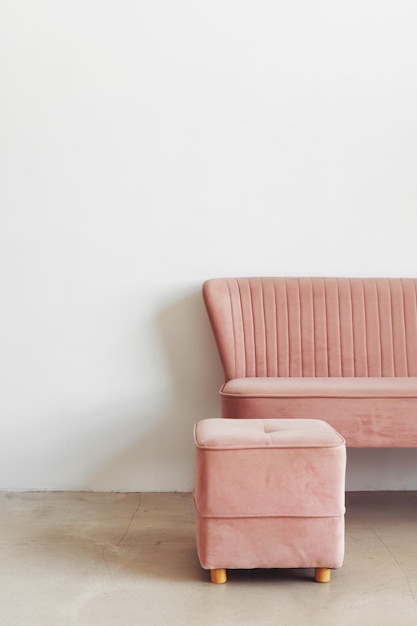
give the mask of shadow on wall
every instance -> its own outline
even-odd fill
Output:
[[[157,314],[154,320],[156,335],[161,341],[159,348],[166,361],[165,373],[161,378],[161,390],[132,400],[129,406],[107,407],[104,411],[109,416],[96,444],[104,449],[99,462],[94,463],[95,470],[82,478],[86,489],[118,491],[191,491],[193,484],[194,450],[193,441],[193,425],[198,420],[219,415],[220,408],[218,390],[223,380],[223,373],[202,299],[201,289],[172,302]],[[91,446],[93,437],[87,437]]]
[[[175,405],[186,414],[192,411],[193,421],[207,417],[207,407],[216,412],[212,415],[218,415],[220,408],[218,390],[223,382],[223,372],[202,298],[201,289],[173,303],[162,311],[157,318],[157,325],[171,378]]]

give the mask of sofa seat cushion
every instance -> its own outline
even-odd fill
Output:
[[[329,378],[297,377],[258,377],[233,379],[225,383],[220,391],[223,417],[244,418],[312,418],[325,420],[344,436],[348,447],[417,447],[417,377],[333,377]]]
[[[292,398],[305,397],[373,398],[390,397],[396,398],[407,397],[417,397],[417,378],[413,377],[308,377],[250,377],[233,379],[224,384],[221,390],[221,396],[229,394],[247,396],[275,396]]]

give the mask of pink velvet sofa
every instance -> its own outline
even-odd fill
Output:
[[[222,418],[315,418],[329,422],[345,439],[348,447],[417,447],[417,279],[359,278],[309,278],[260,277],[256,278],[217,278],[206,281],[203,286],[203,296],[225,374],[225,382],[220,391]]]

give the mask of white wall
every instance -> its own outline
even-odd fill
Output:
[[[417,40],[415,36],[417,4],[409,0],[354,0],[346,4],[328,1],[158,0],[3,0],[0,6],[0,216],[1,323],[0,328],[0,489],[190,490],[193,464],[192,425],[196,420],[218,414],[217,391],[223,376],[199,294],[203,279],[223,275],[416,275],[417,189]],[[360,451],[349,455],[348,487],[352,489],[417,489],[417,451]]]

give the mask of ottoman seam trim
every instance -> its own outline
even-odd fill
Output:
[[[230,450],[250,450],[254,449],[273,450],[312,449],[310,450],[331,449],[345,449],[345,443],[325,444],[318,444],[302,445],[292,444],[287,446],[283,445],[271,444],[266,443],[258,445],[227,445],[217,446],[213,444],[207,445],[201,444],[196,441],[196,447],[202,450],[221,450],[225,451]]]
[[[290,519],[296,518],[299,519],[312,519],[310,518],[318,519],[343,518],[345,513],[329,514],[324,515],[302,514],[268,514],[264,515],[260,514],[256,515],[237,515],[229,514],[231,515],[221,514],[202,514],[197,510],[199,517],[203,519],[232,519],[230,520],[239,519],[281,519],[285,518]]]

